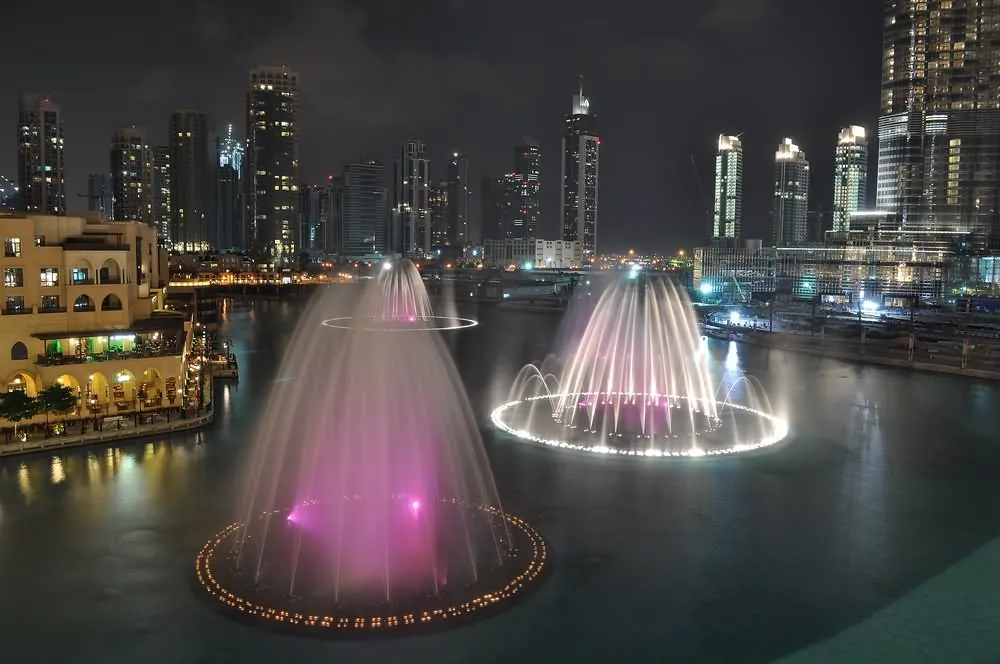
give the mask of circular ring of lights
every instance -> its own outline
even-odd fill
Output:
[[[530,547],[517,569],[505,576],[506,584],[455,604],[432,607],[410,613],[361,615],[357,612],[348,612],[338,615],[305,614],[294,611],[294,607],[268,606],[242,596],[219,581],[214,568],[217,555],[222,556],[227,544],[232,544],[243,528],[243,522],[234,522],[216,534],[204,545],[195,558],[195,579],[208,596],[238,617],[265,625],[302,633],[335,636],[387,635],[426,629],[435,629],[459,624],[509,604],[540,579],[548,561],[548,545],[540,533],[526,521],[491,506],[468,506],[486,512],[505,521],[509,527],[518,531]],[[291,513],[291,508],[263,512],[258,518],[265,518],[278,514],[286,516]]]
[[[440,316],[421,316],[399,322],[412,323],[421,323],[421,325],[393,327],[389,326],[365,325],[356,325],[352,324],[356,318],[349,316],[326,319],[322,321],[322,325],[334,329],[365,332],[419,332],[452,331],[476,327],[479,323],[476,319]]]
[[[788,437],[789,425],[786,419],[738,404],[717,402],[717,406],[735,409],[773,423],[774,431],[772,435],[754,442],[738,444],[730,447],[705,450],[697,447],[674,451],[621,449],[599,445],[586,445],[555,439],[544,438],[524,429],[517,429],[505,421],[505,415],[515,408],[524,404],[545,399],[558,398],[574,399],[582,397],[599,396],[635,396],[622,393],[603,394],[587,392],[548,395],[538,395],[505,403],[494,409],[489,417],[494,427],[520,441],[578,452],[584,452],[608,456],[622,456],[669,459],[688,458],[719,457],[731,456],[763,449],[775,445]],[[671,396],[667,398],[687,398]]]

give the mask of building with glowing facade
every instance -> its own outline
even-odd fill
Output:
[[[146,130],[142,127],[132,125],[119,127],[111,137],[110,162],[112,202],[112,219],[116,221],[140,221],[152,224],[153,216],[153,154],[147,140]]]
[[[433,245],[430,212],[430,161],[427,157],[425,143],[415,139],[407,139],[402,144],[395,165],[393,181],[392,216],[390,243],[390,250],[408,256],[420,257],[430,253]]]
[[[584,94],[581,79],[580,90],[573,96],[571,111],[565,118],[565,126],[562,141],[561,184],[562,189],[560,214],[563,241],[581,241],[584,262],[590,262],[596,257],[597,247],[600,139],[597,134],[596,117],[592,111],[590,101]]]
[[[840,130],[835,151],[834,197],[833,208],[833,231],[847,231],[851,216],[865,208],[867,192],[868,159],[867,133],[864,127],[850,126]]]
[[[1000,0],[885,0],[881,102],[878,130],[878,166],[876,190],[876,208],[898,214],[903,225],[972,231],[979,247],[1000,245],[1000,24]]]
[[[790,138],[786,138],[779,145],[775,153],[775,182],[772,215],[772,245],[777,246],[794,246],[808,241],[808,201],[810,174],[810,165],[804,152]]]
[[[244,142],[235,136],[233,124],[228,124],[224,134],[217,136],[215,150],[215,202],[214,229],[212,245],[221,250],[246,247],[246,224],[244,194],[244,171],[245,151]]]
[[[540,213],[541,168],[541,149],[533,140],[526,140],[523,144],[515,147],[513,181],[509,187],[513,196],[510,207],[512,216],[510,237],[523,238],[533,238],[537,236]]]
[[[6,391],[23,390],[31,397],[55,383],[71,388],[76,399],[75,409],[63,419],[89,419],[145,412],[185,404],[185,393],[190,389],[184,351],[190,348],[190,323],[184,314],[163,310],[167,272],[167,252],[159,247],[154,227],[139,221],[110,222],[97,212],[90,216],[5,215],[2,219],[0,269],[3,275],[0,317],[0,367]]]
[[[297,117],[298,97],[298,74],[285,67],[263,66],[250,71],[247,97],[246,201],[248,211],[249,241],[255,254],[264,261],[274,266],[291,266],[297,262],[296,247],[298,216],[299,151]]]
[[[17,180],[21,208],[30,213],[61,215],[66,213],[65,175],[64,152],[65,148],[64,125],[59,106],[46,97],[26,97],[21,100],[18,117],[18,173]]]
[[[712,226],[712,238],[742,238],[743,172],[744,159],[742,143],[738,136],[719,135],[718,139],[715,166],[714,200]]]

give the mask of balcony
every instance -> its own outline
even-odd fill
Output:
[[[64,307],[40,307],[38,310],[39,315],[40,314],[66,313],[68,308]]]
[[[71,286],[93,285],[97,282],[92,278],[87,278],[85,279],[73,279],[70,283]]]
[[[168,344],[154,348],[149,348],[132,351],[113,351],[81,355],[38,355],[36,364],[40,366],[55,366],[116,361],[133,360],[162,357],[179,356],[183,355],[183,343]]]
[[[34,313],[33,307],[24,307],[8,308],[6,307],[2,309],[2,315],[25,315]]]

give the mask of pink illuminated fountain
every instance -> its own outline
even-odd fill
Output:
[[[451,357],[438,332],[410,322],[432,320],[426,292],[412,264],[391,265],[364,288],[344,326],[325,325],[329,312],[344,308],[342,292],[332,289],[313,303],[286,352],[282,372],[295,380],[275,386],[257,432],[240,521],[218,535],[198,556],[198,580],[211,596],[240,613],[298,629],[381,632],[479,615],[516,595],[543,570],[546,553],[544,541],[526,522],[503,512],[474,416]]]
[[[633,271],[604,291],[590,315],[583,333],[572,340],[566,352],[567,362],[550,361],[525,366],[516,378],[507,402],[494,409],[490,420],[499,429],[517,439],[562,449],[628,456],[672,458],[729,455],[768,447],[786,438],[788,421],[775,415],[760,383],[741,375],[722,385],[712,375],[707,351],[686,293],[669,279],[653,275],[647,277]]]

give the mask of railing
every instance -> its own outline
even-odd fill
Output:
[[[119,304],[120,305],[110,306],[103,306],[102,304],[101,311],[119,311],[123,310],[123,306]]]
[[[41,307],[38,311],[39,314],[62,313],[67,313],[67,307]]]
[[[70,285],[76,286],[83,285],[94,285],[96,281],[92,278],[88,278],[86,279],[76,279],[72,280]]]
[[[34,307],[20,307],[18,308],[5,308],[1,311],[3,315],[25,315],[34,313]]]
[[[121,275],[116,277],[112,277],[100,278],[99,285],[119,285],[123,283]]]
[[[92,312],[96,311],[96,307],[94,305],[84,306],[78,306],[74,305],[73,310],[75,312]]]
[[[164,357],[179,356],[183,355],[183,345],[152,351],[113,352],[82,355],[38,355],[36,364],[43,366],[58,366],[70,364],[80,364]]]

